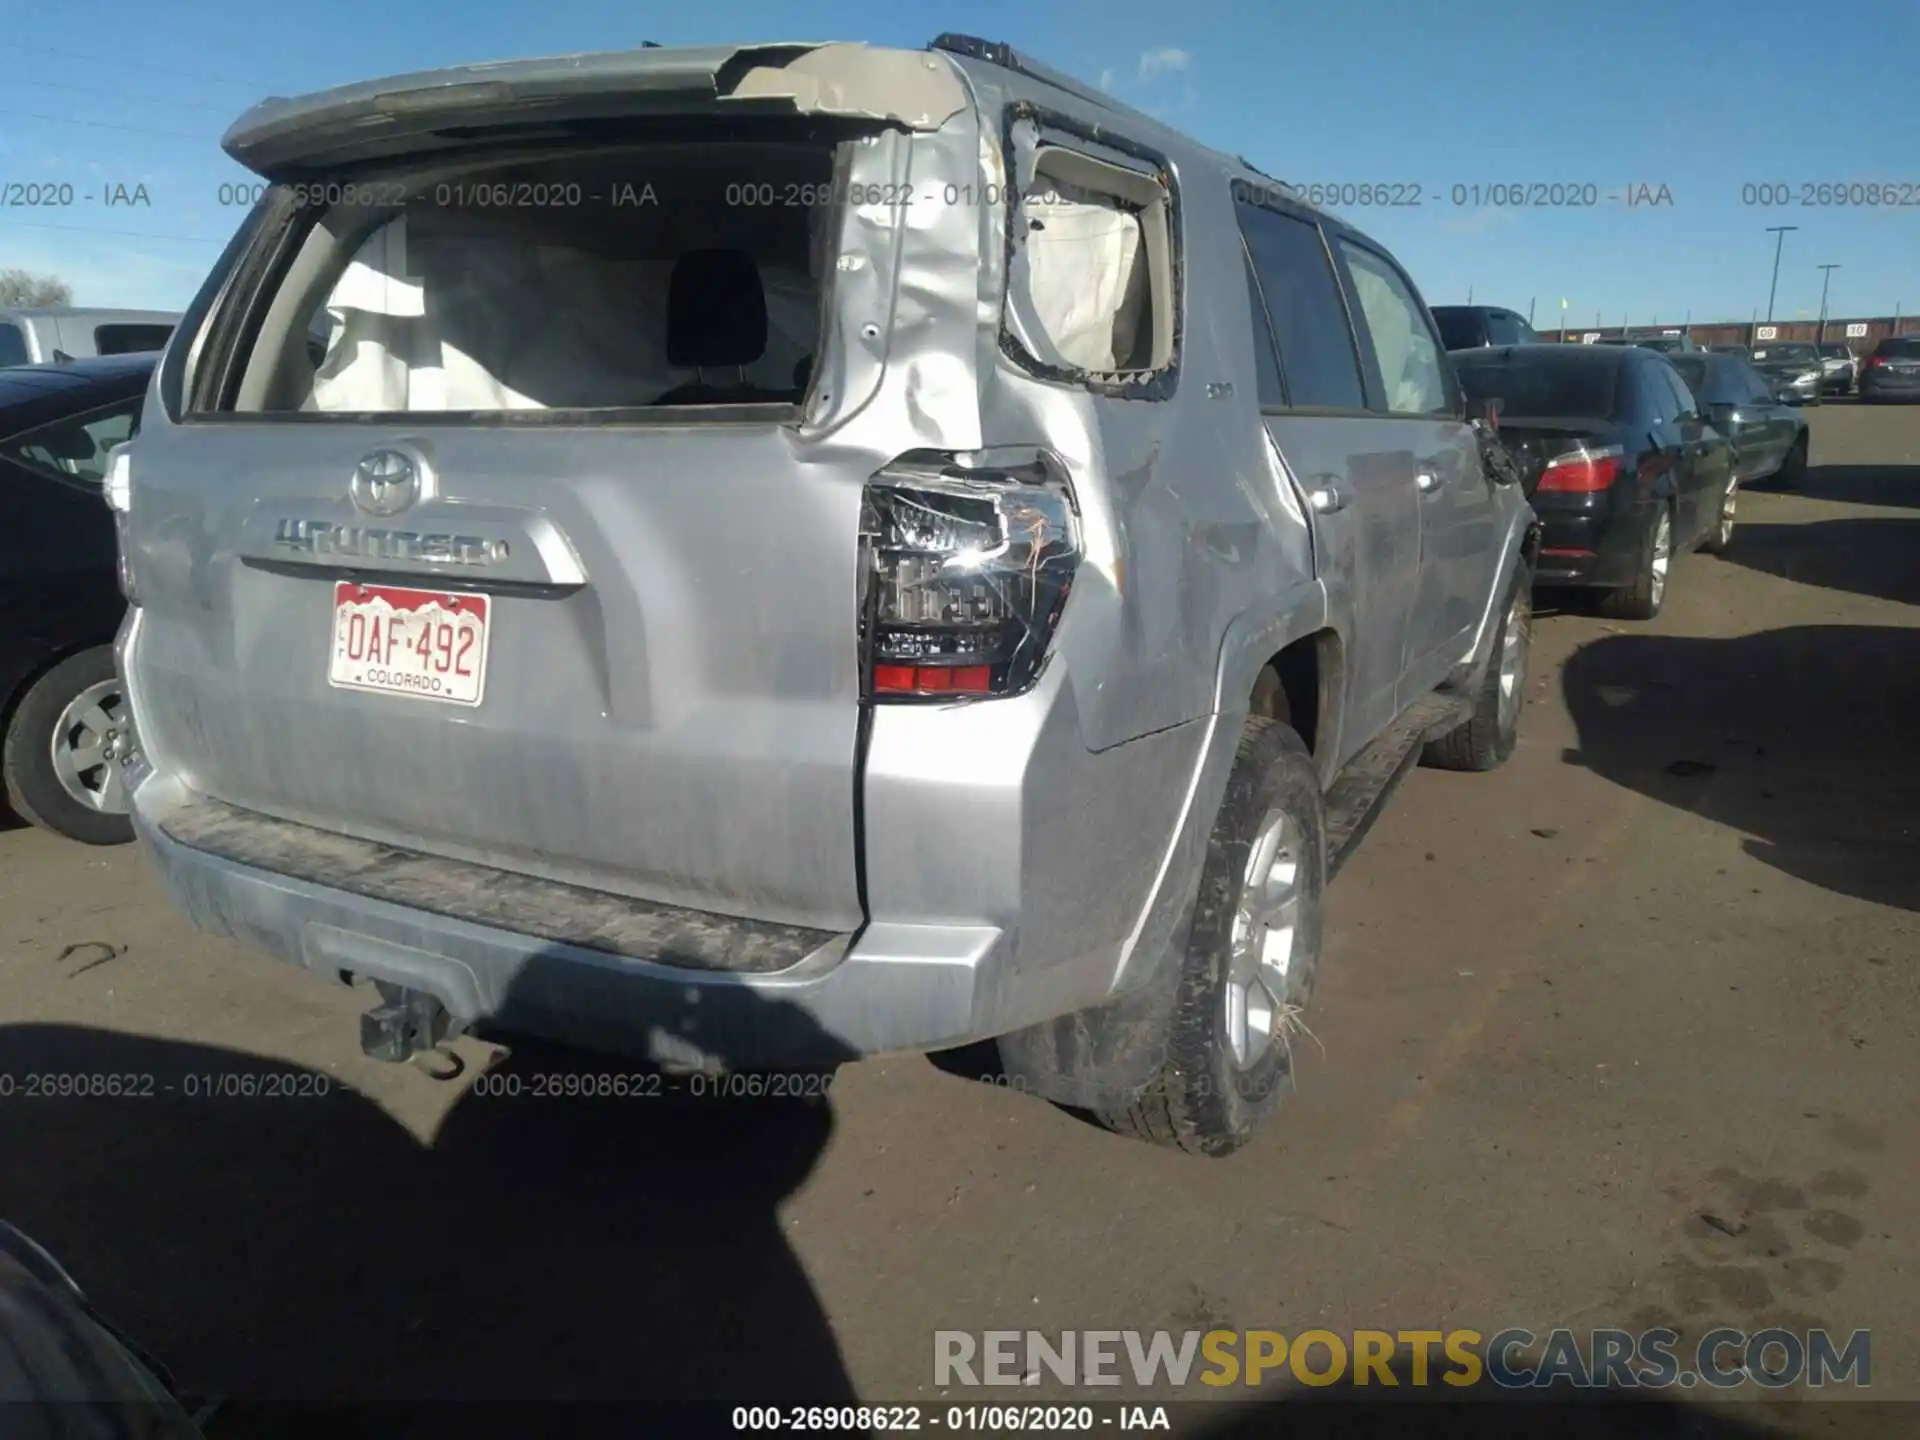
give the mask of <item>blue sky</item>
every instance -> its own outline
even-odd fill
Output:
[[[1543,0],[1340,0],[1179,5],[1067,0],[942,5],[724,0],[655,9],[623,0],[466,0],[454,5],[357,0],[244,7],[244,24],[226,0],[0,0],[11,70],[0,100],[0,263],[65,276],[82,304],[183,306],[243,212],[221,204],[221,185],[248,178],[217,149],[224,126],[253,99],[442,64],[632,46],[776,39],[852,39],[917,46],[946,29],[1005,40],[1295,184],[1386,184],[1423,197],[1419,207],[1333,206],[1400,254],[1432,304],[1474,300],[1535,308],[1539,326],[1557,324],[1562,296],[1574,325],[1743,319],[1767,305],[1776,224],[1789,224],[1774,315],[1785,320],[1819,313],[1822,262],[1835,263],[1829,308],[1834,316],[1920,310],[1920,7],[1911,0],[1851,0],[1819,7],[1792,0]],[[1596,187],[1597,207],[1552,210],[1474,203],[1473,186],[1555,184]],[[1907,187],[1904,209],[1800,205],[1802,184],[1873,182]],[[25,186],[72,186],[72,204],[28,208],[17,203]],[[1790,205],[1743,204],[1743,185],[1781,185]]]

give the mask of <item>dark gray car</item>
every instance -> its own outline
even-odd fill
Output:
[[[1861,399],[1867,402],[1920,400],[1920,335],[1883,338],[1862,365],[1858,382],[1858,392]]]
[[[1785,487],[1798,486],[1806,471],[1809,440],[1806,420],[1799,410],[1778,400],[1766,378],[1740,357],[1715,354],[1669,356],[1670,362],[1697,399],[1706,418],[1732,442],[1735,453],[1735,482],[1742,485],[1773,477]],[[1730,538],[1733,523],[1735,498],[1730,491],[1723,513],[1722,527]]]

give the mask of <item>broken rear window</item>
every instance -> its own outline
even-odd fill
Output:
[[[807,390],[818,344],[828,237],[835,222],[832,144],[705,141],[440,170],[427,175],[288,186],[313,216],[265,313],[237,392],[235,410],[340,415],[626,409],[673,406],[799,405]]]

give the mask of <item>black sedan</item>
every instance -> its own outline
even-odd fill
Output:
[[[91,844],[121,843],[132,838],[121,772],[133,750],[134,731],[115,668],[112,644],[125,610],[117,582],[116,534],[102,491],[109,450],[136,432],[144,396],[157,356],[149,353],[0,369],[0,774],[9,806],[22,818]]]
[[[1673,557],[1691,548],[1718,548],[1726,498],[1736,483],[1734,447],[1700,412],[1695,398],[1666,356],[1635,346],[1541,346],[1483,350],[1451,356],[1466,394],[1475,405],[1499,401],[1499,436],[1518,461],[1526,490],[1544,531],[1536,584],[1598,589],[1604,614],[1650,620],[1663,606]]]
[[[1882,338],[1861,365],[1857,386],[1859,397],[1868,402],[1920,400],[1920,335]]]
[[[1770,478],[1782,488],[1795,488],[1805,479],[1810,437],[1803,413],[1776,398],[1768,380],[1740,357],[1709,354],[1670,357],[1670,361],[1697,399],[1709,421],[1731,440],[1735,453],[1735,486],[1728,489],[1723,510],[1721,545],[1732,539],[1737,485]]]

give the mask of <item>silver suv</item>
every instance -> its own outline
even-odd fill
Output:
[[[256,106],[224,143],[271,186],[192,306],[158,373],[143,432],[112,463],[130,611],[119,649],[145,753],[132,805],[175,898],[200,923],[323,974],[378,984],[361,1036],[370,1053],[399,1059],[458,1030],[553,1037],[678,1067],[790,1067],[995,1038],[1010,1082],[1204,1154],[1234,1149],[1278,1100],[1320,952],[1323,885],[1413,761],[1485,770],[1511,753],[1524,690],[1533,517],[1517,485],[1492,477],[1425,305],[1388,253],[1260,174],[997,44],[944,36],[924,52],[831,45],[636,51],[416,75]]]

